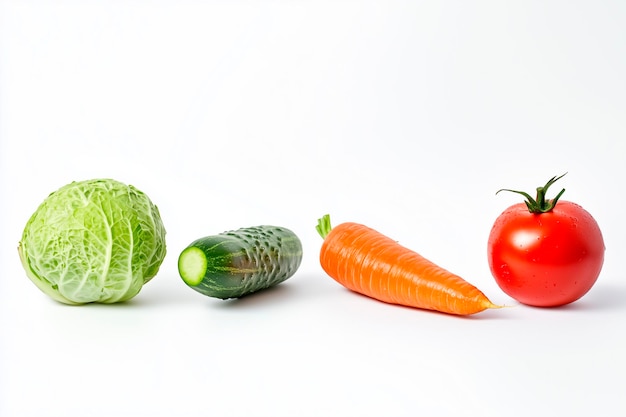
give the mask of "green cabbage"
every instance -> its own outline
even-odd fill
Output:
[[[68,304],[101,303],[113,303],[126,301],[138,294],[144,284],[156,275],[166,254],[165,231],[158,209],[145,194],[134,187],[109,179],[95,179],[68,184],[48,196],[27,222],[18,249],[21,260],[28,276],[40,290],[57,301]]]

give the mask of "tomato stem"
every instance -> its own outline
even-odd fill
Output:
[[[502,191],[514,192],[523,196],[526,198],[525,203],[531,213],[545,213],[551,211],[556,205],[559,199],[565,191],[563,188],[554,199],[546,199],[546,193],[550,186],[568,173],[566,173],[559,176],[552,177],[544,186],[536,188],[536,198],[533,198],[526,192],[508,189],[501,189],[496,192],[496,194]]]

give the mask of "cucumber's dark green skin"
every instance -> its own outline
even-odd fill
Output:
[[[211,297],[223,299],[238,298],[276,285],[293,276],[301,264],[303,251],[300,239],[290,230],[282,227],[272,226],[257,226],[244,228],[198,239],[190,244],[202,250],[207,258],[207,267],[205,276],[199,284],[190,287],[203,294]]]

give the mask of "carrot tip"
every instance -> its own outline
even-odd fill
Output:
[[[510,308],[514,306],[506,305],[493,304],[490,300],[486,306],[489,309],[493,309]]]

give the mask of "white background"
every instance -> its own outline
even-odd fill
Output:
[[[626,314],[624,184],[626,167],[626,1],[244,1],[36,1],[0,0],[0,257],[0,416],[17,416],[435,416],[626,415]],[[15,250],[27,219],[50,192],[71,181],[99,177],[114,178],[141,188],[159,206],[167,231],[168,254],[157,277],[132,301],[123,305],[68,307],[48,299],[25,276]],[[562,198],[578,202],[597,218],[607,247],[604,268],[595,287],[580,301],[560,309],[537,309],[518,305],[498,288],[487,267],[486,241],[495,217],[520,196],[494,193],[502,187],[532,191],[552,176],[568,172],[553,190],[568,189]],[[323,273],[317,259],[321,241],[314,229],[317,218],[329,212],[335,224],[354,220],[379,230],[473,283],[495,302],[514,306],[463,318],[382,304],[346,291]],[[231,229],[262,224],[283,225],[300,235],[306,253],[297,275],[274,289],[237,301],[219,301],[202,296],[183,285],[175,266],[179,252],[194,239]]]

